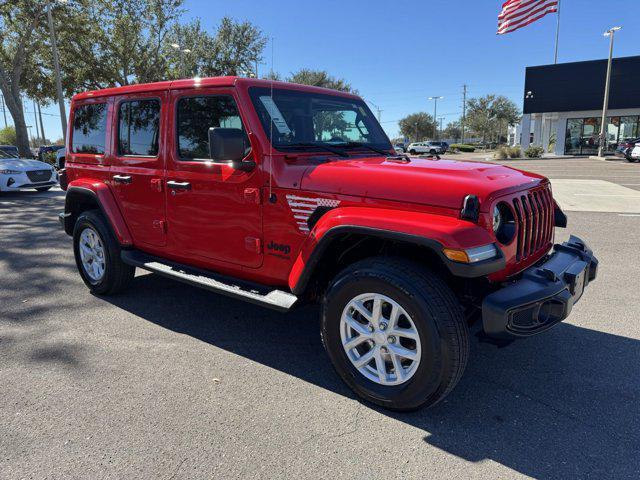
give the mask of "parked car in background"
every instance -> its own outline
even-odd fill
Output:
[[[56,171],[52,166],[40,161],[31,159],[24,159],[0,149],[0,192],[5,192],[22,190],[27,189],[35,189],[38,191],[46,191],[58,184],[58,177]]]
[[[415,142],[410,144],[407,148],[408,153],[413,154],[428,153],[433,155],[443,153],[441,145],[436,145],[435,142],[427,141],[429,142]]]
[[[634,147],[630,152],[629,156],[627,158],[628,161],[632,162],[636,162],[640,161],[640,141],[637,143],[635,143]]]
[[[640,143],[640,138],[636,138],[632,139],[626,139],[620,142],[616,148],[615,155],[619,157],[623,157],[630,161],[632,161],[631,157],[631,153],[637,143]]]
[[[433,142],[429,142],[433,145],[436,145],[441,147],[441,153],[443,153],[443,154],[447,152],[449,148],[449,144],[447,142],[441,141],[435,141]]]
[[[55,152],[59,150],[64,148],[64,146],[62,145],[45,145],[39,147],[37,153],[37,159],[41,161],[44,161],[44,155],[48,152]]]
[[[405,152],[406,148],[404,144],[400,143],[397,143],[393,145],[393,147],[396,153],[400,154]]]
[[[60,170],[65,168],[65,161],[66,151],[65,147],[63,147],[58,150],[57,149],[55,163],[54,165],[57,170]]]
[[[0,145],[0,150],[16,157],[19,157],[19,152],[17,147],[13,145]]]

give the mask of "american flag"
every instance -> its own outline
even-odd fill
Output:
[[[553,13],[558,11],[558,0],[508,0],[502,5],[502,10],[498,18],[498,28],[497,35],[509,33],[534,22],[545,16],[547,13]]]

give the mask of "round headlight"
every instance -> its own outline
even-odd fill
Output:
[[[493,211],[493,230],[497,240],[504,245],[509,244],[515,236],[516,230],[515,220],[513,212],[507,203],[501,202],[496,205]]]

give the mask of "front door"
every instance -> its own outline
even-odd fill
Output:
[[[160,140],[161,122],[166,122],[166,116],[162,118],[164,102],[167,96],[167,92],[156,92],[138,95],[117,96],[113,104],[112,127],[111,131],[116,133],[112,137],[111,184],[120,208],[137,247],[152,246],[164,246],[166,242],[165,221],[165,201],[162,189],[162,180],[164,173],[164,157],[165,147]]]
[[[170,140],[166,175],[168,236],[170,244],[170,250],[195,260],[207,260],[215,266],[229,264],[256,268],[262,264],[262,224],[259,167],[247,173],[236,169],[232,165],[212,162],[209,157],[208,132],[210,127],[244,128],[244,124],[232,89],[211,89],[176,91],[172,92],[170,102],[175,126]]]

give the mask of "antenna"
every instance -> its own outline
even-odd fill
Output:
[[[269,200],[271,203],[275,203],[275,198],[272,191],[273,179],[273,119],[272,117],[270,122],[269,155]],[[270,91],[270,96],[273,104],[274,78],[273,80],[274,68],[274,38],[272,35],[271,40],[271,68]]]

